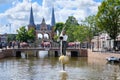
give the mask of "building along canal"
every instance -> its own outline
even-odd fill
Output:
[[[120,64],[108,64],[106,60],[105,59],[93,58],[95,59],[88,57],[70,57],[70,61],[69,62],[66,66],[66,74],[62,74],[60,71],[62,70],[62,68],[61,64],[58,59],[60,57],[50,57],[43,55],[44,56],[34,57],[30,57],[26,58],[23,56],[20,58],[12,57],[1,59],[0,60],[0,80],[120,80]]]

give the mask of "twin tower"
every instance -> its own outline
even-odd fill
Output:
[[[54,32],[53,28],[55,25],[55,19],[54,8],[52,8],[51,17],[51,24],[46,24],[45,19],[43,18],[41,23],[39,24],[35,24],[34,21],[33,10],[31,5],[30,14],[30,18],[29,19],[28,30],[29,30],[33,28],[35,31],[35,33],[36,39],[40,40],[38,39],[43,40],[47,40],[45,41],[51,40],[54,36]]]

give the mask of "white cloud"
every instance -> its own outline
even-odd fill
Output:
[[[78,21],[79,22],[85,18],[86,17],[93,14],[96,14],[98,5],[100,5],[100,3],[95,2],[92,0],[58,0],[55,2],[55,6],[57,10],[56,12],[57,16],[58,14],[60,18],[56,20],[59,20],[57,21],[61,20],[66,21],[66,19],[69,17],[67,16],[73,15],[75,18],[76,16],[76,18]]]
[[[34,18],[35,24],[40,24],[42,20],[43,16],[45,19],[47,24],[50,24],[51,18],[51,10],[54,5],[55,10],[55,14],[56,22],[65,22],[68,17],[68,16],[72,16],[76,17],[76,18],[78,21],[79,22],[85,18],[86,17],[93,14],[96,14],[98,5],[100,5],[100,1],[99,3],[97,2],[92,1],[94,0],[43,0],[42,5],[40,5],[36,2],[32,3]],[[31,5],[30,1],[32,0],[23,0],[23,2],[19,2],[19,0],[15,0],[17,1],[12,0],[9,1],[15,1],[13,2],[13,6],[9,9],[4,12],[5,13],[0,13],[0,17],[1,23],[4,21],[4,25],[8,24],[8,23],[12,24],[11,27],[13,30],[14,33],[19,27],[19,26],[28,25],[29,21],[30,9]],[[4,31],[0,29],[0,34],[1,32],[3,33]],[[8,1],[10,0],[4,0],[4,1]],[[2,3],[1,0],[0,1],[0,3]],[[1,27],[3,26],[2,24]],[[1,20],[2,18],[3,20]]]

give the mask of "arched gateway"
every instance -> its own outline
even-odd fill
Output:
[[[29,21],[28,30],[29,30],[33,28],[35,30],[35,34],[36,38],[35,40],[41,40],[48,41],[52,40],[54,34],[53,29],[53,28],[55,25],[55,19],[54,12],[54,8],[52,8],[52,15],[51,20],[51,24],[46,24],[45,20],[43,17],[41,24],[37,24],[37,25],[34,24],[34,20],[32,7],[31,5],[30,16],[30,20]]]

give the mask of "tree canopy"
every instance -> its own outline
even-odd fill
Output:
[[[120,32],[120,0],[104,0],[100,6],[98,8],[98,12],[96,16],[97,23],[99,28],[107,32],[108,34],[111,38],[112,39],[114,39],[114,41],[119,34]]]
[[[7,42],[14,41],[16,40],[16,35],[14,34],[9,34],[7,37]]]
[[[17,30],[18,34],[17,33],[16,39],[23,42],[29,42],[27,41],[33,42],[35,38],[34,31],[34,29],[27,30],[25,27],[26,26],[23,26],[18,29],[20,30]]]
[[[57,22],[54,30],[57,31],[57,29],[60,33],[62,30],[63,29],[67,30],[66,31],[67,36],[68,34],[68,42],[80,41],[81,42],[87,41],[90,39],[88,37],[92,34],[92,30],[90,34],[90,30],[88,26],[86,25],[79,25],[79,24],[75,17],[73,16],[69,16],[65,23],[66,24],[59,22],[58,24]],[[56,39],[54,40],[58,39],[59,36],[55,36],[54,38]],[[92,19],[89,20],[94,21]],[[88,20],[85,21],[88,22]]]
[[[56,33],[57,29],[60,33],[65,25],[63,22],[58,22],[57,24],[56,22],[55,29],[54,29]]]
[[[86,19],[82,21],[82,25],[87,28],[85,29],[87,30],[85,30],[87,34],[86,33],[87,36],[86,37],[88,42],[89,42],[90,44],[91,40],[95,34],[97,34],[96,30],[97,32],[97,29],[95,21],[95,15],[91,16],[89,16],[85,18]]]
[[[69,27],[73,26],[74,27],[79,25],[78,22],[74,16],[69,16],[65,23],[66,28],[65,26],[66,31]]]
[[[107,33],[110,37],[112,39],[115,41],[117,37],[120,33],[120,0],[104,0],[100,6],[98,8],[98,12],[96,16],[96,19],[98,27],[106,32],[107,32]],[[116,45],[116,43],[114,43],[114,48]]]
[[[65,29],[67,33],[68,37],[68,40],[69,42],[78,41],[82,42],[87,41],[87,37],[89,37],[86,35],[90,34],[88,32],[88,27],[87,27],[83,25],[79,25],[79,24],[75,17],[73,16],[69,16],[67,20],[66,21],[65,25]]]
[[[79,25],[78,22],[74,16],[69,16],[65,23],[65,29],[67,33],[69,38],[68,37],[68,41],[75,41],[76,40],[75,37],[75,33],[74,33],[76,29],[76,27],[80,26]]]

